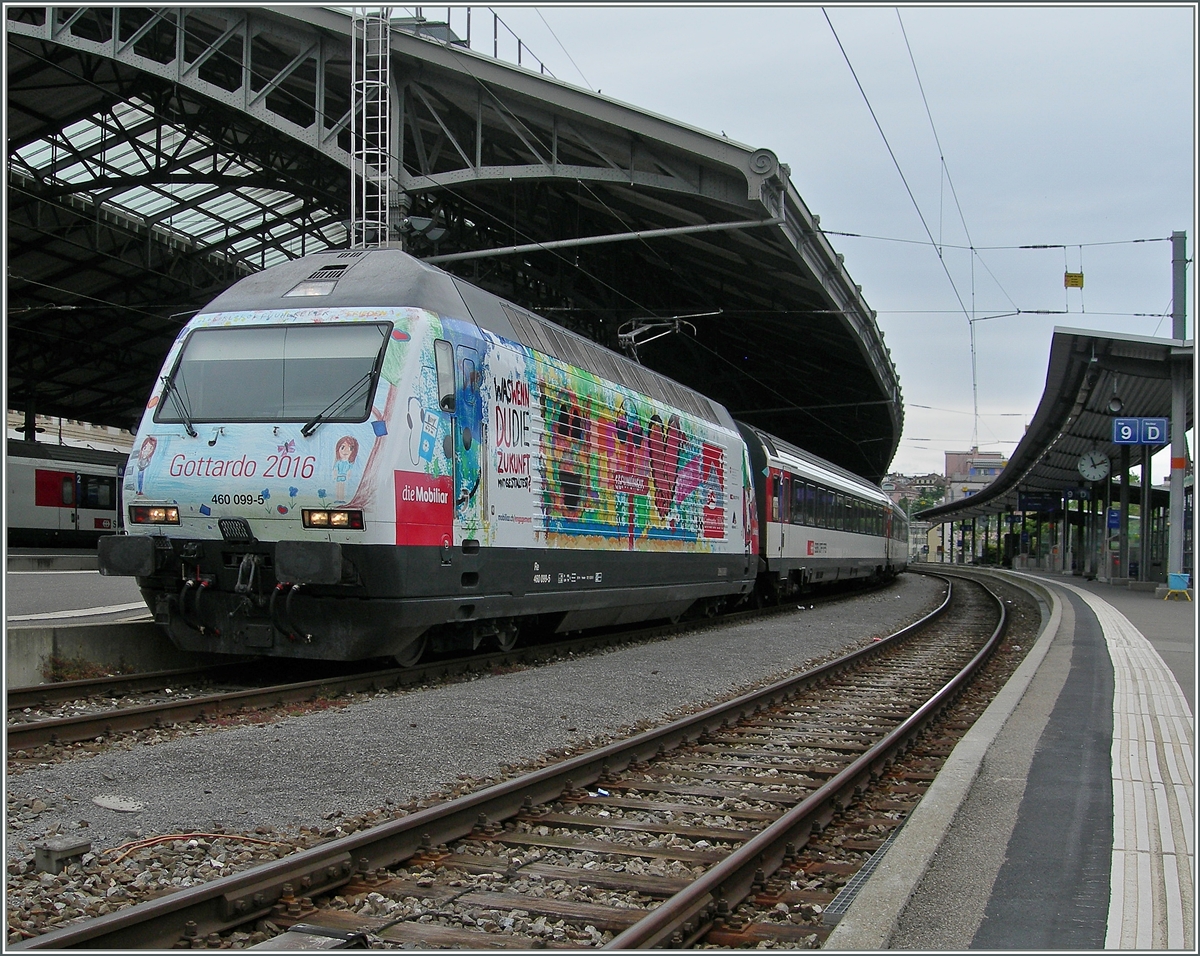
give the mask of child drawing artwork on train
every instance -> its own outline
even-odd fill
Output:
[[[137,454],[137,495],[144,495],[144,477],[153,455],[157,447],[157,440],[152,436],[147,436],[142,443]]]
[[[345,435],[336,442],[333,470],[334,487],[335,493],[334,504],[342,504],[349,500],[347,493],[349,473],[357,458],[359,447],[358,442],[353,436]]]

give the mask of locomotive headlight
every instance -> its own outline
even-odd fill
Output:
[[[139,506],[130,506],[130,517],[132,523],[141,524],[173,524],[178,525],[180,521],[178,508],[174,506]]]
[[[346,530],[364,530],[363,511],[351,509],[339,509],[335,510],[319,509],[302,509],[303,526],[307,528],[332,528]]]
[[[303,517],[303,523],[305,527],[329,527],[329,512],[324,510],[314,510],[304,509],[302,513]]]

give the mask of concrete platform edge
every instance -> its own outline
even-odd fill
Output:
[[[98,570],[98,555],[92,551],[78,554],[56,554],[46,555],[24,554],[7,554],[6,569],[10,571],[90,570]]]
[[[995,576],[1025,590],[1043,595],[1051,610],[1032,649],[997,696],[955,748],[889,850],[826,941],[822,949],[840,951],[885,949],[906,905],[919,884],[976,779],[986,753],[1024,695],[1062,624],[1062,602],[1049,586],[994,572],[975,571],[979,576]]]

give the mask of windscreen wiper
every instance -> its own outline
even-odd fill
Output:
[[[329,413],[339,411],[350,401],[357,389],[364,384],[370,381],[374,374],[374,369],[367,372],[302,427],[301,433],[305,438],[309,437],[326,418]]]
[[[173,384],[169,376],[160,376],[164,386],[164,393],[169,393],[182,420],[188,435],[194,438],[198,436],[192,424],[190,412],[183,397],[179,391]]]

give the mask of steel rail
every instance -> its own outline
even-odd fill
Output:
[[[793,604],[732,612],[715,617],[586,636],[547,644],[529,644],[510,650],[437,661],[411,667],[400,667],[181,699],[7,725],[6,744],[7,753],[44,744],[63,744],[94,739],[98,736],[149,729],[171,723],[209,719],[242,710],[311,700],[320,695],[333,695],[409,686],[454,675],[481,671],[493,666],[537,662],[555,656],[678,633],[699,628],[729,626],[745,620],[789,612]],[[204,675],[211,667],[16,688],[8,692],[8,709],[25,706],[44,689],[44,699],[59,701],[74,700],[82,692],[99,690],[105,693],[135,692],[167,686],[172,676]],[[231,668],[252,666],[254,662],[244,660],[214,666]],[[828,596],[823,604],[843,595]]]
[[[607,943],[605,949],[651,948],[669,942],[689,920],[698,919],[703,925],[692,930],[682,942],[684,946],[703,937],[712,924],[712,916],[723,900],[731,909],[748,896],[759,873],[769,876],[783,863],[788,845],[803,847],[816,824],[826,824],[836,810],[846,803],[849,792],[863,792],[870,781],[879,777],[896,752],[904,750],[920,731],[957,696],[960,689],[989,657],[1005,632],[1006,613],[1003,600],[982,582],[977,582],[998,604],[1000,620],[987,642],[958,673],[914,713],[834,777],[683,890],[654,909],[648,916]]]
[[[117,695],[155,690],[178,682],[211,678],[218,679],[227,673],[236,673],[254,665],[254,660],[239,660],[213,665],[95,678],[56,682],[5,689],[5,701],[8,710],[62,703],[99,693]]]
[[[524,775],[254,868],[108,914],[80,922],[10,946],[10,950],[85,948],[117,949],[170,948],[178,941],[184,922],[195,922],[200,939],[269,915],[289,883],[296,895],[314,896],[333,891],[353,879],[354,873],[394,866],[422,851],[466,836],[482,822],[498,822],[518,814],[523,808],[559,799],[564,793],[597,781],[603,774],[622,771],[631,763],[658,755],[737,720],[751,716],[792,695],[799,688],[822,681],[905,639],[945,614],[951,600],[954,585],[948,581],[944,601],[927,615],[882,640],[800,674],[659,727]]]

